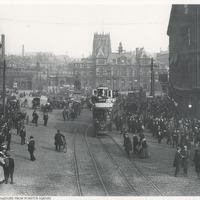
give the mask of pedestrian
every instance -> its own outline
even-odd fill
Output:
[[[126,136],[127,131],[125,127],[123,127],[120,132],[122,132],[119,134],[123,134],[123,138],[125,139],[125,134]],[[124,143],[123,146],[124,148]]]
[[[134,132],[133,137],[133,152],[135,155],[138,151],[137,148],[138,142],[138,138]]]
[[[172,138],[173,128],[171,123],[169,123],[169,125],[167,129],[167,142],[165,143],[172,145]]]
[[[66,154],[67,150],[67,143],[65,135],[63,138],[63,147],[62,149]]]
[[[36,110],[35,108],[32,114],[33,119],[32,117],[32,123],[35,123],[35,116]]]
[[[60,133],[60,130],[57,130],[57,132],[54,137],[55,143],[54,142],[56,151],[58,150],[60,153],[61,149],[62,144],[63,146],[63,141],[64,135]]]
[[[66,122],[66,110],[65,108],[62,112],[64,122],[65,120]]]
[[[177,149],[178,145],[178,138],[179,130],[175,129],[173,133],[173,147],[177,146],[176,147]]]
[[[15,167],[14,159],[12,158],[10,153],[6,152],[8,153],[6,154],[9,161],[9,168],[8,172],[7,181],[7,183],[10,176],[11,182],[9,183],[13,184],[14,183],[13,180],[14,167]]]
[[[17,135],[20,135],[21,127],[21,121],[22,120],[18,119],[17,124]]]
[[[2,159],[6,156],[1,152],[0,153],[0,183],[3,183],[5,179],[4,174],[4,168],[3,168],[5,164],[4,159]]]
[[[0,132],[0,148],[1,146],[4,142],[4,137],[2,132]]]
[[[34,153],[35,147],[35,141],[33,136],[30,136],[30,140],[31,141],[27,142],[28,148],[28,150],[30,154],[30,160],[32,161],[36,160],[36,159],[33,153]]]
[[[39,116],[38,116],[37,112],[35,112],[34,121],[36,126],[38,126],[38,120]]]
[[[140,151],[141,155],[140,153],[140,158],[148,158],[149,157],[149,153],[148,153],[146,140],[144,136],[142,135],[141,139],[140,140],[141,145],[140,143],[141,147],[141,153]]]
[[[200,151],[198,150],[197,149],[194,160],[195,164],[195,170],[197,174],[197,178],[200,178]]]
[[[24,145],[25,144],[26,130],[24,126],[23,128],[20,132],[21,141],[21,145]]]
[[[29,122],[29,116],[30,115],[26,114],[26,123],[28,126]]]
[[[184,148],[182,152],[181,151],[182,159],[182,164],[184,175],[187,176],[188,170],[189,161],[190,155],[190,151],[188,150],[186,145],[182,148]]]
[[[75,110],[73,108],[71,111],[71,117],[74,122],[75,116]]]
[[[124,141],[125,151],[126,151],[128,155],[130,155],[130,151],[132,151],[132,146],[130,136],[129,138],[128,133],[126,133],[125,136]]]
[[[4,159],[5,165],[3,167],[4,171],[5,183],[6,185],[8,183],[9,173],[9,158],[5,156]]]
[[[45,126],[47,126],[48,118],[48,114],[46,110],[43,115],[44,125]]]
[[[11,136],[11,131],[9,131],[6,138],[7,142],[7,150],[9,151],[10,150]]]
[[[180,151],[181,153],[181,147],[177,147],[177,150],[174,157],[173,165],[176,169],[175,170],[174,177],[178,177],[177,176],[180,170],[182,161],[182,157]]]
[[[161,143],[162,137],[162,131],[160,126],[158,126],[157,135],[158,143]]]

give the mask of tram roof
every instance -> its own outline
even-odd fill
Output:
[[[114,107],[94,107],[93,110],[109,110],[113,108]]]

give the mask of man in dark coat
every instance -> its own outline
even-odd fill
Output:
[[[11,180],[11,184],[13,184],[13,178],[14,168],[15,166],[14,159],[9,156],[11,155],[8,155],[9,163],[9,174],[8,179],[10,175]]]
[[[131,150],[132,152],[132,146],[130,136],[129,138],[128,133],[125,134],[124,142],[125,150],[129,156],[130,152]]]
[[[15,159],[11,158],[11,156],[9,152],[6,152],[6,157],[4,159],[5,164],[4,169],[5,180],[5,184],[9,183],[8,182],[9,176],[11,179],[11,184],[13,184],[13,175],[15,163],[14,165],[14,160]]]
[[[21,141],[21,145],[24,145],[25,144],[26,130],[24,126],[23,128],[20,132]]]
[[[35,125],[38,126],[38,119],[39,117],[36,111],[34,118]]]
[[[62,112],[64,122],[65,120],[66,122],[66,117],[67,113],[65,108]]]
[[[48,113],[45,111],[43,115],[44,125],[45,126],[47,126],[48,118]]]
[[[200,152],[198,149],[198,152],[197,150],[194,158],[195,166],[195,170],[197,174],[197,178],[200,178]]]
[[[133,135],[133,152],[135,155],[138,151],[137,148],[138,142],[138,138],[134,133]]]
[[[57,130],[57,132],[54,137],[55,142],[55,146],[56,152],[58,149],[60,153],[61,150],[61,147],[63,144],[64,135],[60,133],[60,130]]]
[[[10,150],[11,136],[11,131],[9,131],[7,135],[7,139],[6,137],[7,143],[7,150],[9,151]]]
[[[17,135],[20,135],[20,132],[22,127],[21,120],[18,120],[17,123]]]
[[[174,177],[178,177],[177,176],[180,170],[182,161],[182,157],[180,151],[181,153],[181,148],[179,147],[177,147],[177,153],[176,151],[173,163],[173,166],[176,167],[174,175]]]
[[[30,136],[30,140],[31,141],[27,142],[28,148],[28,150],[30,154],[30,160],[32,161],[36,160],[36,159],[33,153],[34,153],[35,147],[35,141],[33,136]]]

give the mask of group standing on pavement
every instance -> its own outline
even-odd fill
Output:
[[[133,154],[137,154],[142,158],[148,158],[150,154],[147,149],[147,145],[144,133],[144,130],[149,131],[157,140],[159,144],[163,145],[163,139],[166,138],[166,144],[170,145],[174,148],[178,148],[177,152],[181,151],[180,154],[176,153],[176,159],[174,160],[178,160],[176,166],[175,174],[176,178],[181,168],[182,168],[186,177],[188,174],[188,170],[190,155],[191,146],[194,145],[195,155],[193,160],[195,164],[195,169],[198,176],[200,176],[200,120],[196,119],[183,118],[179,117],[176,106],[172,100],[167,97],[157,97],[151,100],[141,101],[135,100],[127,102],[125,97],[120,99],[122,100],[118,102],[118,106],[115,112],[114,122],[116,126],[116,129],[120,131],[123,136],[128,133],[128,137],[133,136],[133,141],[132,149],[125,146],[125,150],[129,155],[129,153],[133,148]],[[127,136],[123,139],[128,141]],[[181,155],[180,160],[178,156],[178,155]],[[127,147],[130,150],[127,152]]]

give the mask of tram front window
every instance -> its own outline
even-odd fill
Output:
[[[105,121],[103,122],[107,121],[110,121],[111,119],[111,112],[108,110],[96,110],[94,113],[94,117],[95,121],[101,122]]]

